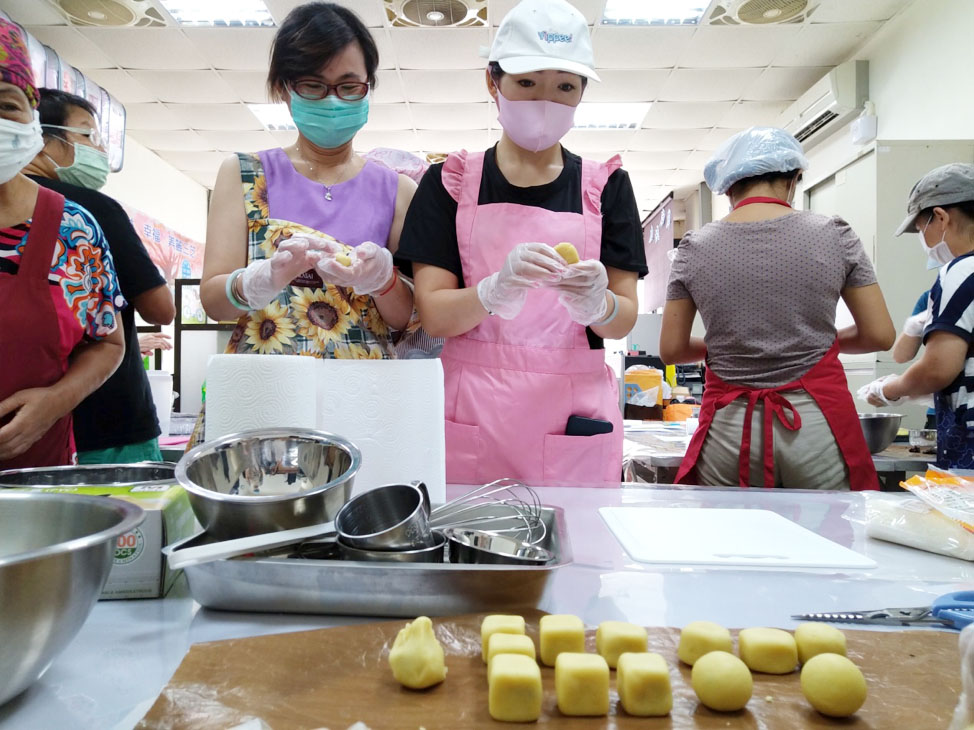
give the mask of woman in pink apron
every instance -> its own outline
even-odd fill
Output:
[[[400,255],[414,262],[417,304],[425,330],[447,339],[441,356],[445,373],[447,480],[454,483],[482,483],[509,476],[533,485],[619,485],[623,434],[616,375],[606,366],[602,338],[623,339],[636,320],[636,279],[646,271],[638,211],[630,183],[617,157],[606,163],[588,162],[564,150],[559,141],[573,125],[573,115],[588,79],[597,80],[587,26],[583,15],[563,0],[524,0],[502,20],[490,52],[486,81],[504,131],[499,144],[483,153],[456,153],[426,173],[408,213],[400,244]],[[571,265],[552,248],[563,241],[574,244],[581,262]]]
[[[728,194],[733,209],[729,215],[683,237],[672,266],[660,340],[661,357],[668,363],[707,361],[708,367],[700,421],[675,480],[679,483],[826,489],[878,489],[878,481],[838,353],[866,353],[891,347],[895,333],[872,266],[857,236],[842,219],[791,210],[797,180],[808,164],[796,139],[782,129],[753,127],[727,140],[703,171],[709,187],[718,194]],[[840,297],[849,308],[855,324],[837,331],[835,325],[836,305]],[[691,326],[698,310],[707,332],[704,338],[691,337]]]

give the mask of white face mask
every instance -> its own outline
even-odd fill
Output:
[[[924,233],[930,222],[930,220],[922,229],[918,230],[918,235],[923,251],[928,256],[927,270],[938,268],[949,263],[955,258],[944,238],[933,247],[928,247],[924,237]]]
[[[43,138],[38,115],[35,110],[33,122],[25,124],[0,118],[0,184],[5,183],[14,178],[43,148]]]

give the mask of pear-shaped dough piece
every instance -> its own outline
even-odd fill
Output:
[[[401,629],[395,640],[389,656],[389,663],[395,679],[408,688],[419,689],[430,687],[443,681],[447,671],[442,647],[434,636],[431,619],[422,615]]]
[[[580,259],[577,250],[574,245],[568,242],[561,242],[554,247],[554,249],[569,265],[577,263]]]

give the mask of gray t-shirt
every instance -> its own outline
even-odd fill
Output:
[[[679,245],[669,279],[667,300],[692,298],[706,328],[707,364],[722,380],[752,387],[774,387],[788,383],[805,374],[831,347],[836,337],[835,318],[837,302],[843,289],[876,283],[876,274],[857,235],[843,219],[804,211],[769,220],[754,222],[711,222],[699,230],[687,233]]]

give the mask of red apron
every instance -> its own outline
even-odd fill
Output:
[[[3,364],[0,370],[0,402],[23,389],[50,386],[59,381],[68,368],[67,358],[63,356],[58,316],[53,302],[48,279],[58,237],[64,204],[64,196],[39,186],[37,201],[17,274],[0,274],[0,349]],[[51,429],[24,453],[12,459],[0,462],[0,469],[66,465],[74,462],[75,454],[71,413],[54,423]],[[0,425],[5,425],[11,417],[0,420]]]
[[[851,490],[875,490],[879,488],[878,477],[860,425],[858,416],[838,355],[838,341],[805,375],[780,387],[757,389],[726,383],[708,369],[699,423],[675,479],[676,483],[691,484],[695,466],[716,411],[741,397],[746,397],[748,401],[742,432],[739,468],[739,486],[750,487],[751,420],[756,405],[759,401],[764,407],[764,486],[774,486],[773,417],[789,430],[800,430],[801,418],[797,411],[781,393],[802,389],[809,393],[822,411],[833,434],[849,472]]]

